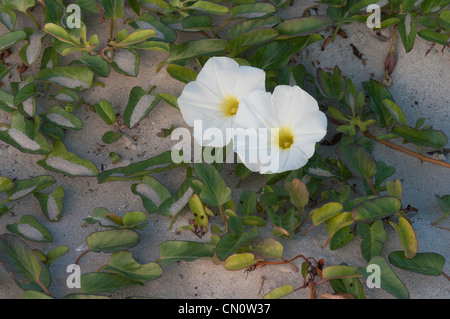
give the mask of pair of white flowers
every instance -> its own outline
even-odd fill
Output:
[[[310,95],[299,87],[283,85],[277,86],[272,94],[265,91],[265,71],[254,67],[240,66],[235,60],[225,57],[214,57],[209,59],[200,72],[196,80],[187,84],[178,100],[179,105],[183,118],[188,125],[194,128],[193,136],[201,146],[223,147],[232,142],[234,151],[242,162],[252,171],[264,174],[269,173],[278,173],[303,167],[315,151],[315,144],[326,135],[327,121],[325,114],[320,111],[316,100]],[[209,130],[218,130],[223,133],[208,143],[204,142],[205,133]],[[194,125],[194,121],[202,121],[200,128]],[[227,133],[232,129],[232,134]]]

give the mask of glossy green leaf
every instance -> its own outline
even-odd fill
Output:
[[[62,256],[69,252],[69,248],[66,246],[58,246],[49,251],[46,256],[47,260],[45,263],[49,267],[58,259]]]
[[[312,210],[310,213],[313,223],[316,226],[329,219],[342,212],[343,208],[343,206],[339,203],[335,202],[331,202],[326,204],[319,208]]]
[[[208,243],[204,243],[188,241],[180,241],[166,241],[160,244],[159,248],[160,254],[160,258],[158,261],[161,266],[165,267],[171,264],[180,260],[191,261],[201,258],[212,258],[214,254],[215,250],[215,245]]]
[[[377,220],[370,225],[363,223],[358,223],[357,226],[358,232],[362,238],[361,245],[361,252],[364,258],[368,261],[373,257],[381,255],[382,248],[382,244],[386,242],[387,239],[385,230],[383,224],[382,220]]]
[[[412,143],[419,146],[426,146],[430,147],[439,148],[445,147],[448,141],[448,137],[443,132],[436,130],[431,129],[421,130],[416,129],[412,127],[406,126],[397,126],[393,127],[391,132]]]
[[[37,162],[38,165],[46,169],[64,174],[70,177],[83,176],[97,176],[98,170],[96,166],[90,161],[79,157],[75,154],[67,151],[64,144],[60,140],[55,140],[53,146],[53,151],[45,158]]]
[[[392,215],[399,211],[401,207],[401,201],[394,197],[377,197],[377,198],[366,200],[355,206],[352,211],[352,216],[355,221],[369,221],[378,219]]]
[[[303,17],[299,17],[285,20],[276,26],[275,30],[281,35],[296,35],[308,32],[317,31],[332,24],[334,20],[328,16],[321,16],[315,15],[317,16]]]
[[[280,23],[281,19],[275,16],[271,15],[263,18],[247,20],[238,24],[232,26],[227,30],[227,34],[229,38],[233,39],[243,34],[258,28],[270,28]]]
[[[117,133],[113,131],[107,131],[102,137],[102,142],[106,144],[111,144],[115,142],[120,139],[123,135],[123,133]]]
[[[233,39],[229,42],[226,48],[226,51],[235,55],[239,54],[243,52],[249,48],[256,45],[264,43],[273,39],[278,36],[277,32],[271,28],[260,28],[244,33]]]
[[[393,265],[401,269],[418,273],[426,275],[434,276],[438,276],[442,274],[442,270],[444,266],[445,262],[445,258],[437,253],[418,253],[412,258],[406,258],[403,251],[394,251],[389,254],[389,262]]]
[[[0,15],[0,21],[3,25],[7,27],[10,32],[11,30],[11,32],[15,30],[16,20],[17,17],[16,16],[15,12],[9,9],[7,9],[3,7],[1,10]]]
[[[274,289],[270,292],[265,295],[264,298],[265,299],[279,299],[293,292],[294,290],[293,286],[291,285],[285,285]]]
[[[160,99],[154,95],[148,93],[141,88],[137,86],[131,90],[129,97],[128,103],[125,109],[123,118],[125,123],[127,127],[132,128],[141,122],[158,103],[159,103]]]
[[[64,129],[71,130],[81,130],[83,126],[82,121],[78,117],[73,114],[68,112],[60,106],[55,105],[51,107],[49,111],[44,115],[44,119],[49,123],[60,127]]]
[[[52,234],[40,223],[36,219],[33,215],[23,215],[18,223],[6,225],[6,229],[11,232],[27,240],[39,242],[52,242],[53,238]]]
[[[399,15],[397,16],[401,19],[399,24],[398,25],[398,29],[404,46],[406,51],[407,52],[411,51],[413,47],[416,36],[416,24],[415,19],[417,15],[418,14],[413,12],[409,13],[409,12],[404,15]]]
[[[6,192],[7,196],[10,201],[15,201],[25,197],[33,193],[44,189],[49,187],[57,182],[53,177],[49,176],[39,176],[30,179],[20,180],[15,180],[14,183],[14,188],[13,188]]]
[[[370,98],[370,108],[375,114],[377,118],[378,124],[382,127],[386,127],[391,125],[396,124],[396,119],[392,116],[390,112],[385,106],[383,102],[384,100],[388,99],[392,101],[394,100],[392,96],[388,90],[384,86],[378,82],[374,80],[370,80],[370,81],[362,83],[364,89]]]
[[[116,122],[116,116],[115,112],[113,108],[109,102],[103,99],[99,103],[94,106],[95,111],[99,114],[103,121],[108,125],[110,125]]]
[[[31,7],[35,6],[35,0],[3,0],[3,4],[5,8],[13,10],[17,10],[23,12],[24,12]]]
[[[231,189],[227,187],[226,183],[217,170],[213,165],[202,163],[194,163],[194,168],[196,175],[204,182],[204,186],[200,195],[201,200],[206,203],[213,206],[221,206],[228,202],[231,198]]]
[[[176,32],[158,20],[151,14],[144,13],[144,14],[134,21],[130,23],[130,27],[131,26],[137,29],[146,30],[154,30],[155,32],[154,38],[165,42],[170,43],[174,42],[177,38]]]
[[[186,9],[192,9],[198,11],[216,15],[223,15],[228,13],[228,8],[224,6],[208,1],[197,1],[191,5],[187,6]]]
[[[140,286],[144,285],[141,282],[132,280],[117,274],[109,273],[88,273],[81,276],[81,288],[80,292],[84,294],[98,294],[104,292],[113,292],[121,288],[130,287]]]
[[[109,65],[107,61],[99,56],[91,55],[85,52],[84,51],[81,57],[77,62],[80,62],[87,66],[94,74],[98,76],[107,78],[110,74],[111,70]]]
[[[172,76],[175,79],[182,82],[187,84],[188,83],[196,80],[198,73],[186,67],[174,64],[172,64],[167,67],[167,71],[171,77]]]
[[[36,77],[37,80],[48,82],[54,84],[58,86],[67,88],[79,91],[90,88],[92,86],[94,73],[90,69],[86,67],[55,67],[51,69],[44,69],[39,72]]]
[[[160,266],[156,263],[140,264],[136,262],[132,255],[129,251],[124,251],[113,253],[109,262],[109,264],[102,270],[115,273],[134,281],[145,282],[153,280],[158,278],[162,275],[162,271]]]
[[[337,250],[343,247],[347,244],[353,239],[354,235],[354,234],[350,232],[351,230],[349,226],[345,226],[347,227],[342,227],[338,229],[331,239],[330,244],[330,249],[333,250]]]
[[[124,18],[124,0],[101,0],[101,3],[104,9],[104,14],[105,18],[118,19]]]
[[[25,39],[27,34],[23,31],[13,31],[15,32],[11,32],[1,35],[0,38],[0,52],[1,52],[7,49],[21,41]]]
[[[124,226],[127,227],[140,230],[142,231],[146,228],[148,221],[146,214],[142,212],[136,211],[132,212],[129,212],[125,214],[122,221]]]
[[[253,3],[249,4],[244,4],[231,8],[230,13],[230,18],[234,19],[237,18],[243,18],[247,19],[260,18],[272,13],[276,11],[275,7],[269,3]]]
[[[407,289],[404,285],[400,280],[384,258],[379,256],[375,256],[369,261],[369,265],[376,265],[380,267],[380,283],[382,288],[391,294],[400,299],[409,299],[409,293]],[[358,269],[358,272],[366,277],[370,275],[365,268],[361,268],[363,269]]]
[[[224,265],[227,270],[229,270],[234,271],[243,269],[253,265],[259,261],[257,260],[256,260],[254,255],[250,253],[243,253],[241,254],[235,254],[228,257],[225,261]]]
[[[241,230],[243,231],[229,233],[223,236],[218,243],[216,249],[216,254],[219,260],[224,260],[230,256],[234,253],[244,244],[250,241],[259,237],[259,232],[256,226],[252,226],[252,227],[248,232]],[[229,219],[229,224],[232,219],[243,227],[243,226],[238,217],[233,217]]]
[[[12,180],[9,178],[0,176],[0,193],[4,193],[3,192],[12,190],[14,188],[14,184]]]
[[[368,151],[363,147],[358,144],[348,144],[339,146],[336,150],[337,155],[342,161],[350,170],[354,174],[363,178],[363,179],[367,179],[375,175],[377,171],[377,165],[375,161]]]
[[[55,222],[59,220],[63,210],[63,199],[65,195],[64,189],[60,185],[53,193],[49,194],[41,193],[37,192],[33,194],[38,201],[41,207],[42,211],[49,221]]]
[[[344,98],[345,93],[346,89],[346,80],[342,77],[340,69],[336,66],[334,69],[333,73],[327,72],[320,67],[317,71],[317,81],[323,93],[328,97],[335,100],[340,101]]]
[[[404,250],[405,257],[409,259],[414,257],[416,255],[418,248],[418,243],[415,232],[412,226],[406,218],[399,216],[399,221],[397,225],[392,221],[388,221],[395,229],[400,239],[401,244]]]
[[[162,184],[152,176],[144,176],[142,180],[139,184],[133,184],[131,189],[134,194],[140,196],[142,200],[145,209],[150,213],[158,212],[157,211],[159,207],[163,202],[171,197],[169,190]]]
[[[133,247],[139,243],[139,237],[138,233],[133,230],[129,229],[110,229],[112,230],[101,231],[95,232],[89,235],[86,239],[88,246],[89,250],[96,252],[102,252],[109,253],[116,252],[128,249]]]
[[[210,56],[219,55],[225,52],[227,41],[219,39],[202,39],[198,40],[193,40],[178,44],[171,43],[169,47],[169,54],[168,58],[166,62],[171,63],[194,58],[200,56]]]
[[[238,205],[238,212],[242,215],[251,215],[256,211],[257,203],[257,195],[256,193],[249,190],[244,190],[241,195]]]
[[[394,102],[392,100],[386,99],[382,101],[385,107],[391,114],[396,120],[398,124],[402,124],[405,125],[406,123],[406,119],[404,114],[400,107]]]
[[[0,237],[0,264],[14,279],[23,283],[28,284],[39,279],[41,274],[41,266],[39,260],[33,252],[23,240],[16,236],[11,234],[2,234]]]

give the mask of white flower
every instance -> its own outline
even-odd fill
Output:
[[[200,145],[206,145],[214,147],[225,147],[232,139],[232,134],[227,134],[227,129],[233,129],[236,115],[239,112],[241,99],[252,91],[259,90],[265,90],[265,72],[257,68],[245,66],[241,66],[231,58],[223,57],[213,57],[208,60],[199,74],[196,80],[187,84],[178,100],[179,105],[183,118],[188,125],[194,128],[193,136]],[[214,135],[213,141],[203,141],[209,139],[208,135]],[[201,126],[194,125],[194,121],[201,121]],[[209,129],[209,133],[203,134]]]
[[[241,100],[239,111],[235,120],[235,129],[233,146],[241,161],[252,171],[263,173],[278,173],[303,167],[315,151],[315,144],[326,135],[327,121],[325,114],[320,111],[316,100],[298,86],[281,85],[276,87],[272,95],[262,90],[253,92]]]

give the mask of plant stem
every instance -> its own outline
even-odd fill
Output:
[[[42,289],[48,296],[53,297],[51,293],[39,279],[36,279],[35,281]]]
[[[377,195],[376,190],[375,192],[374,186],[373,186],[371,181],[369,176],[366,180],[366,181],[368,184],[373,194],[373,195]]]
[[[225,233],[228,233],[228,224],[227,219],[223,208],[220,204],[219,209],[219,211],[223,220],[225,227]]]
[[[27,10],[25,12],[34,22],[39,30],[41,30],[41,25],[39,23],[31,13]]]
[[[366,131],[362,133],[367,137],[373,140],[391,148],[417,158],[423,163],[424,162],[429,162],[438,165],[450,168],[450,163],[448,163],[438,160],[432,158],[421,154],[416,153],[412,151],[397,145],[385,140],[379,140],[378,137],[372,134],[367,130]],[[337,125],[344,125],[344,123],[342,123],[328,116],[327,115],[328,120],[333,123]]]
[[[441,271],[441,273],[446,279],[450,281],[450,277],[448,275]]]
[[[448,214],[445,215],[441,217],[441,218],[436,221],[430,224],[434,226],[438,224],[443,221],[443,220],[449,216]]]
[[[90,252],[89,248],[88,250],[84,251],[77,259],[75,263],[77,265],[78,265],[81,259],[82,258],[88,253]]]

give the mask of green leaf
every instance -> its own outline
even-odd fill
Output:
[[[220,55],[225,52],[225,49],[227,45],[227,41],[219,39],[202,39],[198,40],[193,40],[178,44],[171,43],[169,46],[169,54],[168,58],[166,62],[169,63],[178,62],[184,60],[188,60],[200,56],[209,56]]]
[[[25,64],[29,66],[36,62],[42,51],[42,44],[43,38],[46,34],[38,31],[33,33],[28,36],[28,43],[20,50],[19,54]]]
[[[116,122],[116,116],[115,112],[113,108],[109,102],[103,99],[99,103],[94,106],[95,111],[99,114],[102,119],[107,125],[111,125]]]
[[[115,142],[120,139],[123,135],[123,133],[116,133],[113,131],[107,131],[102,137],[102,142],[106,144],[111,144]]]
[[[234,6],[230,11],[230,19],[241,18],[250,19],[263,17],[276,11],[275,7],[269,3],[252,3],[250,4],[243,4],[238,6]]]
[[[157,211],[159,207],[163,202],[171,197],[169,190],[162,184],[152,176],[144,176],[139,184],[133,184],[131,188],[133,194],[140,196],[142,200],[144,207],[149,213],[153,213]]]
[[[153,15],[145,13],[137,19],[129,24],[136,29],[147,30],[155,30],[154,38],[163,41],[167,43],[173,43],[177,38],[177,33],[154,17]]]
[[[125,49],[121,49],[114,53],[114,57],[111,65],[115,71],[126,76],[137,77],[139,73],[140,58],[140,54],[137,50],[130,48]],[[112,59],[110,51],[107,51],[107,57]]]
[[[0,237],[0,265],[16,280],[22,283],[27,284],[31,283],[39,279],[42,271],[41,265],[37,257],[24,241],[12,234],[2,234]]]
[[[288,237],[292,237],[295,227],[295,209],[289,209],[281,218],[278,214],[272,207],[268,207],[267,213],[274,227],[273,233],[277,236],[282,235]]]
[[[234,271],[243,269],[253,265],[259,261],[255,259],[255,256],[251,253],[243,253],[239,254],[235,254],[228,257],[225,261],[224,265],[227,270],[229,270]]]
[[[275,29],[280,35],[296,35],[308,32],[317,31],[332,24],[333,24],[333,19],[328,16],[321,16],[315,15],[317,16],[303,17],[299,17],[285,20],[276,26]]]
[[[216,4],[209,1],[196,1],[195,3],[191,5],[186,7],[186,9],[192,9],[198,11],[216,15],[223,15],[228,13],[228,9],[227,7]]]
[[[182,82],[186,83],[186,84],[190,82],[195,81],[198,75],[198,73],[186,67],[174,64],[172,64],[167,67],[167,71],[171,77],[172,76],[175,79]]]
[[[256,193],[249,190],[244,190],[246,191],[243,191],[240,197],[238,205],[238,212],[242,215],[251,215],[256,211],[257,203],[257,195]]]
[[[208,217],[204,208],[203,204],[200,199],[195,193],[190,199],[189,202],[189,206],[193,215],[197,226],[206,228],[208,225]]]
[[[9,178],[0,176],[0,193],[1,193],[12,190],[14,188],[14,184],[12,180]]]
[[[11,232],[27,240],[41,242],[53,242],[53,237],[49,231],[41,224],[37,221],[35,217],[31,215],[23,215],[18,223],[6,225],[6,229]]]
[[[171,151],[167,151],[143,161],[131,164],[124,169],[124,174],[129,176],[132,175],[147,175],[161,167],[163,170],[166,166],[170,166],[170,164],[174,164],[171,157]]]
[[[7,9],[3,7],[1,10],[0,17],[0,22],[7,27],[8,30],[11,31],[11,32],[15,30],[16,20],[16,15],[14,12],[14,11]]]
[[[155,106],[159,103],[160,99],[154,95],[148,93],[141,88],[137,86],[131,90],[128,103],[125,109],[123,118],[125,123],[127,127],[132,128],[141,122]]]
[[[182,183],[173,196],[165,200],[161,204],[158,209],[158,213],[164,216],[172,216],[173,221],[177,215],[181,213],[184,208],[188,203],[190,199],[194,194],[194,192],[190,185],[190,180],[188,179]]]
[[[336,150],[337,155],[342,161],[349,169],[352,173],[363,178],[363,179],[367,179],[375,175],[377,171],[377,165],[375,161],[367,150],[363,147],[358,144],[354,144],[340,145]]]
[[[124,226],[127,227],[134,229],[143,230],[146,228],[148,221],[146,214],[142,212],[136,211],[132,212],[129,212],[125,214],[122,221]]]
[[[139,237],[138,233],[133,230],[129,229],[110,229],[112,230],[101,231],[95,232],[89,235],[86,239],[87,244],[90,251],[99,252],[111,253],[120,251],[128,249],[133,247],[139,243]]]
[[[37,192],[41,190],[49,187],[57,181],[53,177],[49,176],[40,176],[29,179],[23,180],[14,180],[14,188],[6,192],[7,196],[10,201],[15,201],[25,197],[32,193]]]
[[[44,300],[55,299],[49,296],[44,293],[36,291],[30,290],[23,292],[21,299],[41,300]]]
[[[254,226],[247,232],[241,231],[237,232],[229,233],[223,236],[218,243],[216,249],[216,254],[219,260],[224,260],[230,256],[234,253],[243,245],[251,240],[255,239],[259,237],[259,232],[256,226]],[[229,219],[229,223],[236,222],[239,229],[239,226],[243,226],[241,222],[238,217],[233,217]],[[234,229],[236,232],[236,227]]]
[[[439,204],[441,208],[446,214],[450,214],[450,195],[446,195],[440,196],[436,194],[435,196],[438,201]]]
[[[364,258],[368,261],[372,259],[372,257],[380,255],[382,250],[382,244],[386,242],[386,233],[383,224],[382,220],[377,220],[370,225],[363,223],[358,223],[357,225],[358,231],[362,239],[361,244],[361,251]]]
[[[69,248],[66,246],[59,246],[55,248],[54,248],[48,252],[46,256],[47,260],[45,263],[49,268],[55,261],[68,252],[69,252]]]
[[[201,200],[206,203],[213,206],[221,206],[228,202],[231,198],[231,189],[227,187],[225,182],[216,168],[212,165],[207,164],[203,163],[194,163],[194,168],[196,175],[204,182],[204,186],[200,195]]]
[[[388,222],[394,227],[397,232],[400,239],[401,244],[404,250],[405,257],[409,259],[413,258],[416,254],[418,249],[418,244],[416,236],[414,230],[412,226],[406,218],[399,216],[399,221],[398,225],[391,221]]]
[[[342,227],[338,229],[331,239],[330,244],[330,249],[333,250],[337,250],[343,247],[353,239],[354,235],[350,232],[351,230],[349,226],[345,226],[347,227]]]
[[[142,282],[131,280],[129,279],[117,274],[107,273],[88,273],[81,276],[81,288],[80,292],[84,294],[98,294],[104,292],[113,292],[121,288],[139,286],[143,286]]]
[[[391,294],[400,299],[409,299],[409,293],[407,289],[394,272],[384,258],[379,256],[375,256],[369,261],[369,265],[378,265],[380,268],[380,283],[382,288]],[[372,273],[367,273],[367,269],[363,268],[357,271],[365,277],[367,277]]]
[[[273,39],[278,36],[277,32],[271,28],[266,28],[262,29],[256,29],[240,35],[229,42],[225,50],[229,53],[233,53],[233,56],[240,54],[249,48],[256,45],[261,44]]]
[[[55,67],[52,69],[44,69],[39,72],[36,78],[38,80],[47,82],[63,87],[75,90],[77,92],[92,87],[94,74],[89,68],[85,67]]]
[[[375,114],[377,118],[378,124],[382,127],[386,127],[397,123],[396,119],[392,116],[390,111],[386,108],[383,102],[384,100],[388,99],[392,101],[394,100],[392,96],[388,90],[382,85],[378,82],[371,79],[370,81],[362,83],[364,89],[370,98],[370,108]]]
[[[51,171],[58,172],[66,175],[70,177],[83,176],[98,176],[98,170],[96,166],[90,161],[79,157],[75,154],[67,151],[64,144],[60,140],[55,140],[53,146],[53,151],[45,158],[37,162],[38,165],[42,167]]]
[[[285,189],[289,192],[290,196],[291,203],[297,208],[301,210],[308,204],[309,200],[309,192],[306,186],[300,179],[296,178],[294,178],[291,182],[285,181],[284,186]]]
[[[105,18],[117,19],[121,19],[124,18],[124,0],[101,0],[101,3],[104,8],[104,14]]]
[[[124,251],[118,252],[112,254],[109,264],[103,269],[106,271],[112,272],[134,281],[145,282],[153,280],[158,278],[162,275],[162,271],[160,266],[156,263],[150,263],[142,265],[135,261],[132,255],[129,251]]]
[[[8,9],[20,11],[25,13],[28,8],[35,6],[35,0],[3,0],[3,3],[4,7]]]
[[[49,123],[68,130],[81,130],[83,126],[82,121],[78,117],[73,114],[68,112],[60,106],[55,105],[50,108],[48,112],[44,115],[44,119]]]
[[[50,194],[40,193],[37,192],[33,194],[38,201],[44,214],[50,221],[54,222],[59,220],[63,210],[63,199],[65,195],[64,189],[60,185],[54,192]]]
[[[230,39],[233,39],[243,34],[258,28],[270,28],[280,23],[281,19],[275,16],[271,15],[263,18],[247,20],[241,23],[234,25],[227,30],[227,34]]]
[[[180,260],[191,261],[201,258],[213,258],[215,250],[215,245],[208,243],[204,243],[188,241],[166,241],[159,245],[160,256],[159,263],[162,267],[165,267]]]
[[[425,146],[437,148],[441,148],[446,146],[448,139],[446,135],[442,132],[437,130],[429,129],[424,130],[420,130],[407,126],[397,126],[393,127],[391,132],[412,143],[419,146]]]
[[[257,50],[248,60],[252,66],[257,67],[266,71],[271,70],[277,70],[286,66],[291,59],[292,55],[302,50],[304,47],[322,39],[324,37],[314,34],[313,35],[301,37],[297,37],[286,39],[274,40],[269,43],[264,45]]]
[[[316,226],[342,212],[343,208],[343,206],[339,203],[335,202],[331,202],[326,204],[319,208],[312,210],[310,213],[313,223]]]
[[[355,221],[369,221],[378,219],[392,215],[399,211],[401,207],[401,201],[394,197],[377,197],[377,198],[366,200],[360,203],[353,208],[352,212],[352,216]]]
[[[403,251],[394,251],[389,254],[389,259],[390,263],[397,267],[401,269],[418,273],[426,275],[434,276],[438,276],[442,274],[442,270],[444,266],[445,262],[445,258],[437,253],[418,253],[412,258],[407,258]]]
[[[333,289],[337,293],[346,293],[353,294],[354,298],[361,299],[365,299],[364,289],[359,279],[361,275],[357,273],[356,268],[344,265],[327,266],[322,270],[322,274],[324,278],[329,278],[343,276],[354,276],[354,277],[334,279],[330,280],[330,283]]]
[[[342,77],[341,72],[338,66],[336,66],[332,74],[323,70],[322,68],[319,68],[316,75],[319,86],[324,94],[330,98],[335,100],[340,101],[344,98],[347,84],[344,78]]]
[[[409,13],[409,12],[404,15],[400,14],[397,16],[400,17],[400,22],[398,25],[398,29],[404,46],[406,51],[407,52],[411,51],[413,47],[416,36],[416,27],[415,18],[417,14],[417,13],[413,12]]]
[[[292,285],[285,285],[274,289],[270,292],[265,295],[264,294],[264,299],[279,299],[293,292],[294,290]]]
[[[80,62],[86,65],[95,75],[106,78],[109,77],[111,70],[107,61],[99,56],[97,56],[91,55],[85,52],[84,51],[81,57],[77,62]]]
[[[394,102],[392,100],[386,99],[384,100],[383,101],[384,107],[387,109],[396,120],[398,124],[402,124],[405,125],[406,123],[406,119],[404,114],[400,107]]]

